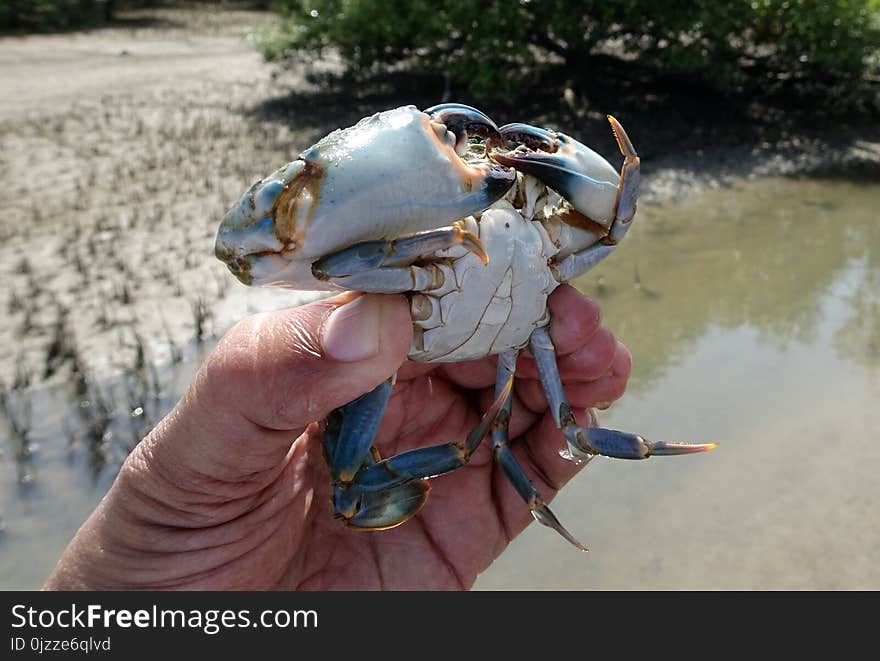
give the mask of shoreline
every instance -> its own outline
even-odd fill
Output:
[[[652,171],[643,178],[641,199],[645,202],[658,204],[673,203],[679,199],[711,189],[730,186],[740,182],[772,177],[801,177],[843,179],[880,185],[880,137],[836,146],[817,144],[784,153],[768,148],[746,146],[738,147],[727,146],[702,149],[702,161],[690,161],[689,156],[672,156],[653,163]]]

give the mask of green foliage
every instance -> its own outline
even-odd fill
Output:
[[[295,54],[306,55],[333,47],[356,72],[367,72],[402,62],[414,63],[421,70],[445,72],[480,95],[504,96],[526,76],[547,65],[563,64],[576,76],[589,77],[590,59],[602,54],[635,58],[663,69],[725,84],[776,77],[817,77],[833,79],[861,76],[880,50],[880,0],[486,0],[480,3],[467,0],[276,0],[274,7],[284,18],[281,29],[259,37],[257,44],[267,58],[276,59]]]
[[[880,33],[876,20],[880,13],[880,0],[761,0],[750,5],[755,8],[754,43],[775,46],[770,60],[780,69],[798,70],[800,65],[818,73],[842,76],[858,76],[864,72],[866,58],[880,50]]]
[[[114,4],[113,0],[0,0],[0,31],[47,31],[68,29],[76,27],[101,24],[111,17]]]

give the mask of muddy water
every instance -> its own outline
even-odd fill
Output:
[[[880,221],[880,187],[825,181],[776,180],[745,184],[678,204],[640,210],[639,225],[612,259],[578,284],[601,302],[607,323],[632,350],[635,368],[628,392],[602,418],[603,425],[659,438],[720,441],[720,448],[703,456],[631,462],[597,458],[554,503],[557,514],[593,551],[584,556],[539,527],[532,527],[479,579],[478,588],[633,589],[880,588]]]
[[[0,589],[38,589],[70,539],[109,488],[125,456],[150,429],[174,406],[209,348],[208,343],[181,348],[184,358],[173,366],[129,372],[102,380],[92,379],[80,387],[74,381],[29,388],[23,392],[7,393],[1,415],[4,437],[0,446]],[[15,427],[26,430],[25,434],[15,434]]]
[[[880,501],[880,228],[880,186],[810,180],[775,180],[745,183],[672,204],[641,208],[635,229],[613,259],[577,284],[601,302],[607,322],[634,354],[634,373],[626,396],[601,418],[604,425],[636,431],[650,437],[721,441],[721,447],[706,455],[635,462],[595,459],[555,502],[556,512],[593,550],[582,556],[545,528],[531,527],[477,582],[480,589],[681,588],[880,588],[880,528],[876,503]],[[30,428],[25,441],[6,430],[0,452],[0,587],[38,587],[73,533],[106,491],[122,457],[149,423],[172,405],[200,358],[194,347],[186,360],[175,367],[105,382],[94,392],[72,396],[69,384],[31,392]],[[24,402],[6,402],[14,417],[28,418]]]

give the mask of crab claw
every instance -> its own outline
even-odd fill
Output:
[[[499,130],[506,143],[512,143],[524,145],[530,149],[550,153],[555,153],[559,148],[559,141],[557,132],[548,129],[544,129],[521,123],[512,123],[502,126]]]
[[[314,262],[359,243],[381,241],[443,227],[487,208],[511,189],[517,172],[466,148],[466,135],[484,136],[487,144],[502,144],[497,126],[480,111],[453,103],[433,108],[433,117],[410,106],[379,112],[345,129],[334,131],[272,174],[254,183],[224,217],[216,237],[215,254],[245,284],[312,290],[336,289],[337,285],[316,278],[311,267]],[[456,153],[457,136],[465,136],[465,154]]]
[[[219,228],[215,243],[215,256],[226,264],[232,273],[244,284],[261,284],[271,276],[273,270],[282,271],[290,266],[283,256],[289,244],[279,239],[276,229],[273,208],[279,196],[294,177],[301,177],[305,165],[300,161],[294,161],[268,178],[255,181],[226,214]]]
[[[620,175],[608,161],[591,149],[565,134],[523,124],[505,125],[500,130],[506,141],[524,146],[508,152],[493,151],[492,156],[497,162],[538,178],[568,200],[575,209],[590,219],[608,228],[617,219],[628,221],[634,212],[638,185],[638,157],[621,125],[609,115],[610,121],[625,161]]]
[[[498,126],[486,115],[477,109],[467,105],[458,103],[443,103],[431,107],[423,111],[430,117],[432,121],[443,124],[445,128],[453,133],[455,137],[455,150],[460,156],[466,151],[468,138],[473,135],[483,138],[488,146],[504,144],[504,140]]]

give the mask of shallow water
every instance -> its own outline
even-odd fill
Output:
[[[633,352],[634,370],[627,394],[600,418],[604,426],[639,432],[648,437],[721,442],[720,447],[705,455],[634,462],[597,458],[562,493],[553,506],[564,523],[592,549],[584,556],[546,530],[533,525],[477,582],[483,589],[829,589],[880,588],[880,479],[880,222],[880,186],[809,180],[769,180],[712,192],[692,201],[639,210],[638,225],[614,257],[579,283],[582,290],[598,298],[608,324]]]
[[[553,503],[558,516],[593,549],[583,556],[547,529],[532,525],[477,582],[482,589],[880,588],[880,530],[875,504],[880,501],[880,406],[880,186],[813,180],[765,180],[709,192],[674,204],[642,208],[631,234],[612,259],[577,284],[601,303],[606,322],[634,353],[633,375],[626,395],[601,417],[604,425],[659,438],[721,441],[721,447],[706,455],[635,462],[595,459]],[[67,385],[32,392],[31,428],[26,445],[7,431],[0,450],[0,588],[38,588],[73,533],[106,491],[122,457],[143,430],[171,406],[192,374],[201,354],[192,347],[187,360],[171,369],[103,383],[100,398],[117,403],[104,427],[93,394],[72,397]],[[6,403],[18,417],[26,415],[19,400]]]
[[[176,403],[210,345],[186,346],[184,360],[173,366],[128,373],[100,381],[88,381],[87,390],[78,392],[74,383],[56,383],[9,394],[1,412],[4,436],[0,451],[0,589],[37,589],[48,575],[67,543],[110,487],[121,463],[136,444]],[[27,421],[28,432],[24,440],[11,429],[10,419]]]

